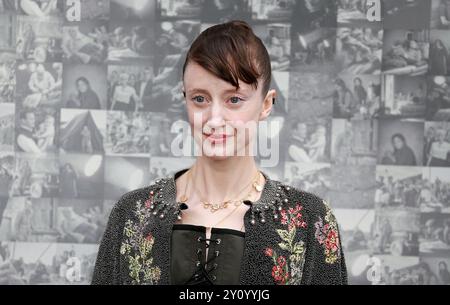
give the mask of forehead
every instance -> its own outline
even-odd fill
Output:
[[[236,87],[230,83],[218,77],[207,70],[198,64],[194,62],[190,62],[186,67],[183,81],[185,88],[186,92],[194,91],[199,89],[207,92],[224,93],[230,91],[236,91]],[[239,88],[238,92],[250,94],[255,92],[261,89],[259,85],[257,90],[251,85],[239,80]]]

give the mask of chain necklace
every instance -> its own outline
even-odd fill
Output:
[[[237,208],[242,204],[244,200],[249,199],[254,188],[257,192],[261,192],[263,188],[259,183],[259,179],[261,174],[259,169],[256,174],[254,179],[249,182],[238,194],[239,195],[245,191],[251,184],[253,187],[245,197],[239,198],[239,196],[235,197],[240,199],[230,200],[226,200],[219,203],[212,203],[208,201],[204,200],[200,201],[205,209],[209,209],[213,213],[221,209],[226,209],[229,205],[233,203]],[[187,187],[191,177],[191,169],[189,169],[187,175],[187,182],[186,182],[184,194],[181,196],[180,200],[183,204],[188,200],[187,191]],[[195,192],[200,193],[194,184],[193,188]]]

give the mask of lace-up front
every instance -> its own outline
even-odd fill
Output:
[[[244,245],[244,233],[236,230],[217,228],[212,228],[210,238],[206,238],[206,228],[202,226],[197,226],[181,224],[175,224],[173,230],[171,244],[171,284],[196,285],[237,284],[239,284],[239,279],[240,265],[243,253]]]

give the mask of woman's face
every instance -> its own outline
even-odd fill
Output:
[[[80,79],[77,83],[77,87],[79,92],[84,93],[88,90],[88,86],[86,82],[81,80]]]
[[[249,84],[239,81],[240,88],[237,92],[233,85],[217,77],[196,63],[191,61],[186,68],[183,83],[186,94],[186,104],[190,126],[196,143],[202,148],[200,151],[202,156],[224,159],[231,156],[247,156],[252,154],[253,149],[252,144],[254,140],[258,122],[268,117],[272,107],[272,99],[275,95],[275,90],[270,90],[265,98],[262,97],[262,82],[258,83],[257,91]]]
[[[356,86],[360,86],[361,84],[361,80],[357,78],[355,79],[354,80],[354,85]]]
[[[394,137],[393,140],[393,145],[395,149],[399,149],[403,148],[404,144],[403,140],[399,137]]]

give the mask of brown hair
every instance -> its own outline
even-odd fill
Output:
[[[228,22],[212,26],[203,31],[193,42],[187,54],[182,72],[184,77],[186,66],[191,61],[195,62],[214,75],[230,83],[238,89],[239,85],[238,81],[239,79],[257,89],[259,77],[263,80],[263,91],[264,96],[268,92],[271,81],[271,69],[270,58],[268,52],[260,38],[255,35],[251,27],[245,21],[237,20],[233,20]]]

